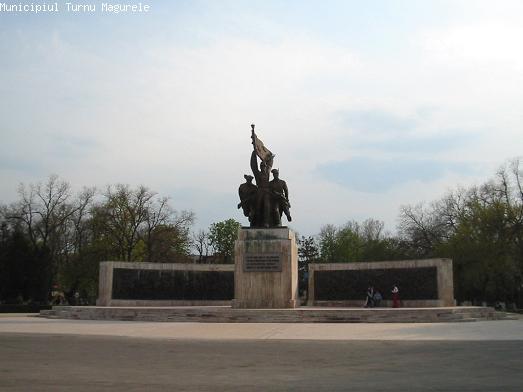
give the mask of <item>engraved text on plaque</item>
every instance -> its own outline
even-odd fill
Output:
[[[245,253],[244,272],[281,272],[282,270],[281,254],[277,253]]]

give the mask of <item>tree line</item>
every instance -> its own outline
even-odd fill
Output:
[[[176,211],[168,200],[143,186],[134,188],[120,184],[109,186],[101,192],[88,187],[75,194],[68,183],[52,175],[45,183],[19,187],[18,200],[13,204],[0,206],[0,302],[26,301],[47,302],[55,284],[68,293],[78,291],[92,302],[96,299],[99,262],[105,260],[148,262],[234,263],[234,242],[240,223],[232,219],[214,223],[206,230],[191,231],[196,215],[190,211]],[[386,232],[382,221],[370,218],[361,222],[350,220],[342,226],[324,225],[316,236],[302,237],[298,240],[300,283],[302,288],[306,288],[307,268],[309,263],[357,262],[445,257],[453,259],[455,296],[458,302],[469,301],[478,303],[500,301],[523,305],[523,183],[520,162],[516,160],[500,170],[495,177],[480,185],[452,190],[439,200],[401,207],[397,233]]]
[[[499,301],[516,304],[519,308],[523,307],[523,180],[519,160],[515,160],[498,171],[495,177],[480,185],[455,188],[437,201],[404,206],[400,208],[397,234],[385,233],[383,221],[368,219],[363,222],[350,221],[339,227],[332,225],[324,225],[317,236],[301,237],[299,249],[300,272],[306,271],[309,262],[352,262],[432,258],[453,258],[455,299],[459,302],[469,301],[478,304],[485,302],[492,303]]]
[[[104,191],[98,191],[94,188],[85,188],[75,194],[68,183],[53,175],[45,183],[21,185],[18,190],[18,200],[12,204],[0,206],[0,301],[11,303],[31,302],[47,304],[52,290],[64,291],[69,297],[77,292],[92,303],[96,299],[99,262],[106,260],[145,262],[232,262],[231,236],[236,234],[239,224],[232,219],[212,224],[208,230],[192,233],[191,228],[196,215],[190,211],[176,211],[170,204],[168,198],[161,197],[143,185],[135,188],[120,184],[108,186]],[[199,252],[197,258],[191,255],[193,247]]]

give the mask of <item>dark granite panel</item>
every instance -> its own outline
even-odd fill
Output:
[[[357,270],[315,271],[314,283],[315,285],[315,300],[352,300],[365,299],[368,285],[372,285],[381,292],[384,299],[391,299],[391,291],[393,284],[397,284],[400,291],[400,298],[407,300],[429,300],[438,299],[437,280],[437,267],[424,267],[418,268],[377,269]]]
[[[113,299],[130,300],[230,300],[234,298],[234,272],[230,271],[186,271],[144,270],[116,268],[113,271]]]

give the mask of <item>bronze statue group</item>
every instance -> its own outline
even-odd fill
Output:
[[[240,185],[239,190],[240,203],[238,204],[238,208],[242,208],[245,216],[249,219],[250,227],[267,228],[281,226],[281,218],[284,213],[289,222],[291,221],[289,195],[286,182],[280,179],[278,169],[272,169],[274,156],[264,145],[254,132],[254,124],[251,124],[252,132],[251,136],[253,148],[251,155],[250,165],[254,176],[248,175],[244,175],[246,182]],[[256,181],[256,185],[251,182],[254,178]],[[261,161],[258,169],[258,157]],[[270,172],[274,177],[270,181]]]

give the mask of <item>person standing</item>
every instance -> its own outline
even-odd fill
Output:
[[[366,295],[366,301],[364,307],[366,308],[375,306],[374,305],[374,289],[372,285],[369,285]]]
[[[400,306],[399,287],[395,284],[394,283],[391,293],[392,291],[393,308],[399,308]]]

